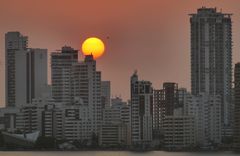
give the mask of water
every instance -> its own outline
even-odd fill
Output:
[[[169,152],[159,151],[143,152],[139,152],[119,151],[75,151],[71,152],[67,151],[47,152],[34,152],[30,151],[22,152],[24,151],[18,152],[0,152],[0,156],[240,156],[240,154],[235,153],[231,152],[198,152],[194,153],[188,152]]]

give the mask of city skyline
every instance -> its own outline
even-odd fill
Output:
[[[171,20],[181,21],[178,26],[183,20],[179,20],[168,18],[163,23],[170,26],[171,32],[166,31],[167,36],[159,37],[158,30],[153,36],[146,28],[134,35],[139,36],[139,41],[132,36],[121,34],[128,40],[112,44],[112,34],[104,37],[96,35],[92,36],[88,35],[84,41],[79,40],[79,49],[71,45],[72,40],[68,39],[69,43],[52,50],[47,47],[40,47],[31,45],[32,38],[18,30],[14,31],[6,31],[5,36],[5,79],[6,107],[0,108],[0,143],[3,149],[8,149],[20,147],[26,149],[80,149],[122,149],[138,151],[159,150],[169,151],[182,150],[201,150],[224,150],[239,151],[239,146],[239,98],[239,63],[235,63],[232,48],[235,34],[232,25],[234,21],[232,12],[224,11],[215,7],[201,6],[186,15],[189,20],[189,36],[185,38],[184,34],[173,38],[177,40],[181,38],[182,42],[172,41],[171,35],[178,35]],[[166,53],[157,51],[149,52],[149,46],[154,49],[158,46],[166,46],[174,49],[178,48],[178,52],[183,50],[178,46],[186,40],[190,43],[188,58],[184,54],[170,51]],[[190,75],[191,79],[186,79],[182,83],[178,81],[185,75]],[[127,48],[124,52],[116,53],[119,45],[121,49]],[[117,91],[123,96],[110,97]],[[177,54],[182,55],[184,63],[179,63],[180,58]],[[191,70],[183,70],[185,62]],[[157,27],[157,20],[149,27]],[[123,30],[117,27],[115,33],[119,33]],[[110,58],[118,56],[118,62]],[[188,87],[185,83],[191,83],[191,91]],[[139,49],[137,55],[132,47]],[[124,54],[132,48],[133,53]],[[135,29],[128,30],[132,33],[136,33]],[[128,77],[127,83],[122,77]],[[156,84],[156,79],[163,82]],[[175,65],[179,65],[174,69],[170,68]],[[146,42],[139,43],[143,38]],[[172,74],[174,75],[166,80],[164,80]],[[161,31],[168,30],[160,27]],[[119,60],[122,64],[117,67]],[[82,44],[83,55],[80,49]],[[111,52],[110,48],[117,49]],[[137,30],[143,28],[136,26]],[[107,67],[102,67],[104,62]],[[122,75],[114,79],[118,74]],[[104,56],[100,56],[105,52]]]
[[[60,18],[61,12],[65,3],[57,4],[51,1],[46,9],[46,13],[30,13],[24,12],[24,7],[12,8],[16,12],[3,9],[9,7],[8,2],[3,3],[1,11],[8,15],[8,19],[1,14],[2,19],[6,20],[0,32],[3,36],[5,32],[14,30],[22,32],[25,35],[29,36],[29,46],[39,48],[47,48],[49,52],[53,52],[66,44],[76,49],[80,49],[81,42],[88,37],[97,36],[104,40],[106,47],[106,53],[98,60],[98,69],[103,71],[103,80],[111,80],[112,95],[121,95],[125,99],[130,99],[129,77],[136,68],[139,72],[139,75],[145,79],[150,80],[155,88],[159,88],[163,82],[169,81],[178,83],[180,87],[185,87],[190,91],[190,50],[189,13],[196,13],[196,9],[203,6],[210,7],[217,7],[219,12],[221,7],[223,13],[233,13],[233,64],[239,60],[238,49],[239,40],[237,28],[240,27],[239,20],[237,20],[239,16],[237,2],[233,3],[226,3],[230,1],[215,2],[198,1],[194,4],[188,4],[186,1],[180,4],[178,9],[173,7],[175,1],[169,2],[146,2],[138,3],[134,6],[132,2],[117,2],[117,5],[110,2],[104,1],[100,8],[94,8],[97,12],[91,13],[87,16],[90,11],[87,9],[80,11],[65,13],[65,18]],[[39,2],[30,6],[29,11],[36,9],[39,12],[43,4]],[[4,99],[4,75],[1,78],[1,100]],[[1,54],[1,71],[3,71],[4,62],[3,51]],[[78,2],[84,6],[92,6],[90,2]],[[4,37],[2,37],[0,47],[4,52]],[[117,16],[110,16],[108,12],[113,12]],[[69,4],[66,6],[75,8],[76,6]],[[93,18],[98,12],[100,17]],[[60,27],[56,25],[61,23],[64,25]],[[157,68],[157,70],[148,70],[152,68]],[[94,23],[99,20],[101,24]],[[146,13],[142,17],[142,11]],[[3,100],[0,105],[4,106]],[[119,20],[114,18],[112,17],[119,17]],[[99,12],[106,9],[106,12]],[[157,24],[147,24],[154,22]],[[149,54],[149,50],[154,52]],[[109,9],[114,7],[116,10]],[[126,9],[125,12],[120,9]],[[164,8],[170,8],[169,11]],[[168,13],[166,16],[162,13]],[[46,24],[48,20],[50,24]],[[152,11],[149,11],[152,6]],[[168,68],[165,67],[168,63]],[[122,6],[129,6],[125,8]]]

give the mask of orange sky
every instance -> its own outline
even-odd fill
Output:
[[[51,52],[56,49],[60,49],[63,45],[69,45],[80,50],[80,45],[83,40],[88,37],[95,36],[102,38],[106,45],[106,52],[102,58],[98,59],[98,69],[102,71],[103,80],[111,80],[112,86],[112,96],[120,95],[125,99],[129,98],[129,79],[134,70],[137,69],[141,79],[152,81],[155,88],[160,88],[165,81],[171,81],[179,83],[179,86],[188,88],[190,91],[190,34],[189,13],[195,13],[198,8],[203,6],[210,7],[216,7],[226,13],[233,13],[233,61],[234,63],[240,60],[240,0],[137,0],[56,0],[1,0],[0,5],[0,47],[1,51],[0,55],[1,63],[0,72],[4,73],[4,34],[8,31],[19,31],[25,35],[29,36],[29,47],[42,48],[46,48]],[[0,100],[1,98],[0,106],[4,106],[4,88],[5,83],[4,74],[1,73],[0,82]]]

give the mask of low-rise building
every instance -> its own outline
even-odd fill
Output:
[[[99,144],[103,147],[117,147],[126,146],[127,144],[127,125],[122,123],[109,123],[107,124],[103,124],[100,129],[100,133]]]
[[[195,136],[194,117],[192,116],[165,116],[164,123],[163,122],[164,136],[164,147],[168,149],[184,149],[195,146]]]

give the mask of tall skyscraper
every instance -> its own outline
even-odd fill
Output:
[[[27,59],[27,80],[29,83],[29,90],[28,88],[29,96],[29,101],[32,102],[32,99],[39,98],[43,96],[48,88],[49,88],[48,83],[48,71],[47,67],[48,63],[47,64],[48,58],[47,53],[47,49],[33,48],[29,49],[28,48]]]
[[[19,32],[8,32],[5,36],[5,46],[6,54],[5,52],[6,70],[6,92],[5,90],[6,98],[6,104],[11,107],[24,105],[32,102],[32,99],[42,96],[43,92],[47,86],[47,49],[39,49],[27,48],[27,43],[28,39],[26,36],[22,36]]]
[[[235,63],[234,78],[235,87],[234,92],[235,105],[234,118],[234,146],[236,150],[240,150],[240,63],[237,63],[236,65]]]
[[[152,128],[153,122],[152,124],[153,116],[153,90],[151,82],[147,81],[142,81],[138,80],[138,76],[136,72],[131,76],[131,137],[132,145],[134,146],[138,146],[142,147],[150,145],[152,141]]]
[[[229,126],[231,122],[231,102],[232,94],[231,96],[232,82],[232,27],[231,14],[221,13],[223,12],[217,12],[216,8],[207,8],[203,7],[198,9],[196,14],[190,14],[191,32],[191,90],[193,95],[198,95],[203,92],[208,94],[221,96],[221,114],[222,126],[225,127]]]
[[[78,62],[78,51],[73,49],[73,48],[65,46],[64,48],[63,46],[61,52],[53,52],[51,55],[51,61],[52,81],[52,95],[55,102],[61,102],[64,104],[71,104],[71,103],[73,100],[71,90],[72,92],[71,85],[71,72],[72,64]]]
[[[6,99],[5,97],[6,105],[7,106],[15,106],[16,104],[16,91],[15,86],[17,85],[16,82],[16,59],[15,55],[17,51],[22,50],[26,50],[28,45],[28,37],[26,36],[24,36],[18,32],[9,32],[5,34],[5,76],[6,86],[5,91]]]

